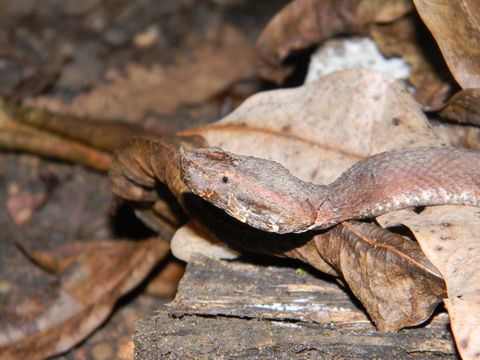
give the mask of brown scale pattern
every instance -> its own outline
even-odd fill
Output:
[[[349,219],[376,216],[391,211],[416,206],[449,204],[478,206],[480,197],[480,152],[476,150],[449,148],[419,148],[392,151],[379,154],[365,159],[356,164],[349,169],[330,185],[320,188],[318,194],[319,198],[326,197],[329,201],[325,202],[326,208],[329,212],[334,211],[337,215],[337,219],[321,218],[323,209],[320,205],[315,225],[322,229],[330,224]]]

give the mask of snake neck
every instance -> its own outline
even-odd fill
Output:
[[[311,229],[325,229],[337,224],[342,221],[338,206],[338,200],[336,195],[335,197],[335,192],[327,185],[314,185],[313,191],[311,193],[311,202],[316,213],[314,222],[310,228]]]

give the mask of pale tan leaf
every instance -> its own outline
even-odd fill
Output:
[[[253,46],[247,45],[225,46],[221,49],[203,48],[198,50],[195,61],[170,68],[157,64],[147,68],[130,62],[123,71],[111,69],[106,75],[105,81],[101,83],[89,92],[79,95],[69,104],[53,97],[45,96],[27,100],[26,104],[33,107],[42,108],[58,113],[63,113],[80,117],[97,118],[112,120],[123,119],[131,121],[139,121],[147,114],[151,113],[167,115],[173,114],[181,104],[198,104],[203,102],[227,88],[235,82],[255,77],[254,54]]]
[[[297,88],[270,91],[257,94],[251,97],[232,113],[223,119],[209,126],[187,130],[182,134],[203,136],[211,146],[217,146],[232,152],[266,158],[279,162],[285,166],[296,176],[315,183],[328,183],[354,163],[367,156],[380,152],[399,148],[440,145],[441,141],[432,131],[430,126],[417,104],[404,86],[389,76],[376,71],[355,69],[336,72],[314,82]]]
[[[444,301],[450,316],[451,326],[456,340],[457,346],[461,355],[464,360],[476,360],[480,359],[480,311],[478,311],[480,304],[480,297],[478,294],[467,298],[460,297],[458,296],[445,299]]]
[[[224,243],[219,242],[196,225],[194,221],[190,221],[177,230],[171,240],[171,250],[174,256],[186,262],[190,261],[194,253],[199,253],[211,259],[233,259],[238,257],[240,253],[230,248]]]

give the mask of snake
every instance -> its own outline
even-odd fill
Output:
[[[238,220],[263,231],[279,233],[299,233],[311,230],[323,230],[348,220],[369,218],[400,209],[434,205],[453,205],[480,206],[480,151],[449,147],[411,148],[388,151],[367,157],[353,165],[330,184],[320,185],[304,181],[292,175],[289,170],[277,162],[261,158],[235,154],[213,146],[189,151],[181,150],[181,176],[183,181],[192,192],[216,206]]]

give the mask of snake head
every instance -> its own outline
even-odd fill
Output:
[[[181,151],[181,161],[182,179],[192,192],[220,208],[236,219],[260,230],[279,233],[302,232],[311,228],[314,224],[316,216],[316,210],[310,201],[313,185],[305,182],[291,175],[289,171],[277,162],[259,158],[234,154],[213,147],[188,151]]]

